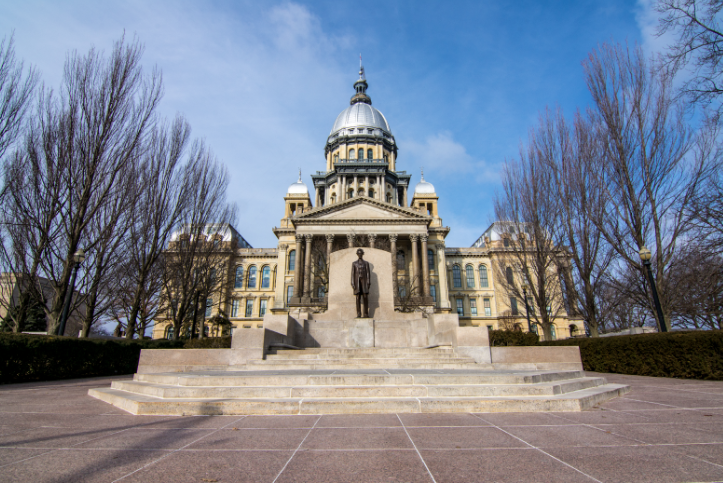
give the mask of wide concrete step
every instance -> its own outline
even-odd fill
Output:
[[[249,398],[245,399],[239,398],[192,398],[164,399],[147,395],[133,393],[113,388],[91,389],[88,394],[134,414],[159,415],[222,415],[259,414],[329,414],[352,413],[397,413],[472,412],[579,411],[591,408],[595,405],[629,391],[629,386],[606,384],[568,393],[550,396],[506,397],[496,396],[484,397],[411,397],[355,398]]]
[[[264,386],[326,386],[433,385],[443,386],[456,385],[494,385],[535,384],[560,381],[578,380],[585,377],[584,371],[575,371],[504,373],[472,371],[451,371],[446,373],[422,372],[391,374],[387,372],[383,373],[332,373],[335,371],[306,371],[289,369],[282,371],[258,371],[224,372],[220,371],[209,374],[177,373],[153,374],[134,374],[134,381],[166,385],[203,387]]]
[[[536,396],[564,394],[606,384],[604,378],[582,378],[576,380],[551,383],[496,385],[354,385],[312,385],[290,386],[218,386],[214,387],[169,385],[156,383],[116,381],[110,386],[114,389],[161,398],[247,398],[369,398],[428,397],[479,397],[502,396]]]
[[[376,348],[374,349],[322,349],[318,350],[306,349],[302,351],[298,350],[280,350],[273,354],[267,355],[267,359],[292,359],[296,360],[301,359],[367,359],[371,358],[388,359],[443,359],[459,357],[454,350],[450,349],[439,350],[433,349],[394,349]]]
[[[387,363],[383,364],[372,363],[357,365],[351,365],[344,363],[309,363],[303,364],[299,363],[291,365],[287,364],[279,364],[272,361],[267,363],[259,364],[256,363],[245,366],[250,370],[287,370],[291,368],[299,370],[363,370],[402,369],[450,370],[459,369],[478,369],[481,364],[463,362],[455,363],[423,362],[401,361],[396,364]],[[493,369],[490,365],[489,369]]]
[[[364,367],[366,365],[375,365],[392,366],[410,363],[415,364],[476,364],[473,358],[465,357],[456,357],[434,358],[425,357],[411,358],[383,358],[376,357],[372,358],[319,358],[315,359],[309,358],[294,359],[290,358],[279,358],[281,359],[268,358],[264,360],[247,361],[247,367],[271,365],[269,364],[294,366],[302,364],[315,364],[340,365]]]

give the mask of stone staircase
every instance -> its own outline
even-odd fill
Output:
[[[473,359],[459,356],[450,346],[428,349],[410,348],[327,349],[279,350],[262,360],[247,364],[243,370],[207,371],[176,373],[136,374],[133,381],[115,381],[110,388],[89,390],[89,394],[134,414],[178,415],[388,413],[431,412],[580,411],[627,392],[628,386],[608,384],[604,378],[586,377],[583,371],[553,371],[501,370],[493,364],[476,364]]]

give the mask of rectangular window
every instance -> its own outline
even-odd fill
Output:
[[[210,285],[214,285],[216,280],[216,269],[211,269],[209,279]]]
[[[533,298],[531,297],[527,297],[527,301],[529,313],[532,315],[535,315],[535,307],[533,303]]]
[[[471,315],[476,317],[477,313],[476,301],[475,299],[471,299],[470,302],[470,307]]]
[[[515,316],[519,315],[517,301],[516,297],[510,297],[510,299],[511,315]]]
[[[288,286],[287,289],[287,304],[289,304],[294,293],[294,287],[292,286]]]
[[[454,267],[453,265],[453,287],[456,288],[460,288],[462,287],[461,280],[461,270],[459,266],[455,265]]]
[[[435,285],[431,285],[430,288],[430,293],[435,303],[437,302],[436,287]]]
[[[212,298],[208,298],[206,301],[205,317],[210,317],[211,315],[213,303],[213,299]]]
[[[483,302],[484,302],[484,315],[489,317],[490,315],[491,317],[491,307],[490,300],[489,298],[485,298]]]
[[[239,300],[235,299],[232,301],[231,316],[232,317],[237,317],[238,315],[239,304]]]
[[[262,317],[265,315],[267,306],[267,301],[266,299],[262,299],[260,302],[259,316]]]
[[[246,317],[250,317],[252,316],[253,308],[253,299],[248,299],[246,302],[245,318]]]
[[[463,299],[459,298],[457,299],[456,300],[456,306],[458,315],[463,316],[464,316]]]

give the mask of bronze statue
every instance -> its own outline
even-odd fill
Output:
[[[361,303],[364,307],[363,318],[369,318],[368,296],[371,280],[371,271],[369,263],[363,259],[364,251],[358,248],[357,252],[358,260],[352,263],[351,282],[352,287],[356,296],[357,319],[362,317]]]

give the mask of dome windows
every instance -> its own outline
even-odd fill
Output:
[[[367,157],[369,160],[373,159],[373,150],[371,149],[367,149]]]
[[[356,157],[356,153],[354,149],[350,149],[349,152],[349,159],[355,159]]]

